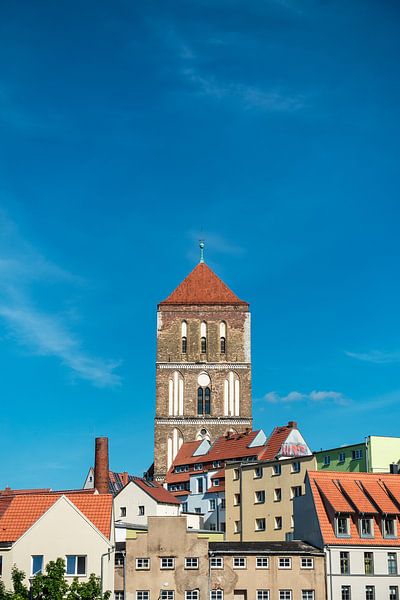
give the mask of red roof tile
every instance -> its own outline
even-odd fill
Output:
[[[390,507],[393,511],[394,503],[388,504],[381,494],[386,494],[385,487],[389,488],[392,484],[397,485],[398,475],[394,475],[363,473],[333,472],[315,472],[309,471],[307,475],[310,482],[311,492],[313,497],[322,536],[325,544],[338,545],[349,545],[400,546],[400,538],[386,538],[382,537],[380,518],[372,516],[374,539],[360,537],[357,513],[350,516],[349,520],[350,528],[350,536],[345,538],[336,536],[333,522],[329,517],[327,509],[323,501],[324,493],[330,494],[325,490],[334,484],[340,495],[338,488],[339,484],[343,489],[349,482],[354,482],[363,490],[369,489],[378,495],[379,503],[375,502],[375,497],[369,499],[372,503],[380,505],[386,509]],[[366,509],[367,503],[363,502],[362,507]],[[338,503],[337,498],[332,501]],[[398,519],[397,528],[400,524]],[[374,486],[378,484],[379,489]]]
[[[39,494],[51,492],[51,488],[25,489],[14,489],[7,487],[3,490],[0,490],[0,497],[7,495],[33,494]]]
[[[354,480],[346,481],[348,480],[342,480],[338,482],[344,493],[350,500],[355,507],[357,511],[361,513],[376,514],[378,511],[365,494],[362,488],[358,482]]]
[[[321,484],[317,482],[319,489],[323,496],[326,500],[331,506],[335,513],[352,513],[356,512],[343,494],[340,489],[333,480],[327,479]]]
[[[381,481],[375,480],[363,479],[361,483],[366,492],[377,506],[382,513],[391,514],[400,514],[399,508],[394,504],[387,492],[381,484]]]
[[[222,460],[221,461],[238,459],[251,456],[257,456],[260,451],[260,447],[249,448],[249,444],[253,441],[259,431],[251,431],[247,433],[233,434],[218,437],[211,447],[206,457],[203,457],[203,462]]]
[[[259,456],[259,460],[273,460],[277,455],[283,444],[286,440],[289,434],[294,428],[290,426],[281,426],[279,427],[275,427],[267,441],[267,442],[263,450]]]
[[[221,305],[242,305],[247,306],[247,303],[239,299],[213,271],[204,263],[199,263],[192,271],[168,297],[160,303],[161,305],[170,304],[197,305],[201,304],[208,305],[212,304]]]
[[[400,479],[398,475],[397,478],[385,478],[384,483],[385,486],[389,492],[391,496],[395,499],[396,503],[400,505]]]
[[[52,494],[19,494],[0,498],[0,542],[13,542],[20,538],[46,511],[54,505],[63,494],[50,493]],[[101,532],[106,537],[110,539],[112,510],[112,494],[81,494],[75,493],[69,499]]]
[[[144,479],[140,478],[135,478],[131,481],[137,485],[155,500],[159,503],[166,504],[180,504],[173,495],[160,484],[157,482],[149,482]]]

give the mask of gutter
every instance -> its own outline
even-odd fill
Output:
[[[100,579],[101,587],[101,591],[102,595],[104,593],[103,582],[104,577],[103,562],[103,558],[107,556],[108,556],[109,560],[111,555],[115,552],[116,548],[116,546],[112,546],[107,552],[102,554],[101,557],[101,572]],[[114,568],[113,570],[113,577],[114,575]]]

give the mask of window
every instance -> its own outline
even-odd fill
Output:
[[[124,592],[122,591],[115,591],[114,594],[114,600],[124,600]]]
[[[363,454],[362,449],[352,450],[352,459],[354,460],[358,460],[362,458]]]
[[[295,486],[291,488],[291,498],[298,497],[302,495],[302,490],[301,486]]]
[[[76,555],[68,555],[66,558],[66,575],[72,575],[77,576],[86,574],[86,556],[80,555],[82,556]]]
[[[226,531],[226,523],[223,521],[221,521],[220,525],[220,529],[223,533],[224,532]]]
[[[210,564],[211,569],[222,569],[223,567],[223,557],[211,557]]]
[[[216,531],[216,523],[210,523],[209,527],[210,531]]]
[[[201,511],[201,507],[195,507],[195,511],[193,511],[197,514],[202,514]]]
[[[195,471],[199,471],[203,470],[203,464],[201,463],[198,463],[194,464],[194,469]]]
[[[374,573],[374,566],[373,553],[371,552],[364,552],[364,568],[365,574],[370,575]]]
[[[399,600],[398,586],[389,586],[389,600]]]
[[[340,573],[343,574],[350,574],[350,557],[349,552],[345,551],[341,552],[340,553]]]
[[[217,479],[213,479],[212,484],[213,487],[218,487],[220,483],[220,481],[217,477]]]
[[[359,522],[360,534],[361,538],[369,538],[373,537],[373,523],[371,518],[365,517],[366,518],[361,518]]]
[[[291,559],[290,557],[280,557],[278,560],[278,568],[281,569],[291,569],[292,566]]]
[[[126,507],[120,507],[120,517],[126,517]]]
[[[33,576],[39,574],[37,573],[42,573],[43,569],[43,555],[33,555],[31,558],[32,566],[31,573]]]
[[[341,600],[351,600],[351,587],[346,585],[341,587]]]
[[[301,468],[300,462],[296,462],[298,461],[292,463],[291,470],[292,473],[299,473]]]
[[[119,567],[124,565],[124,554],[121,552],[116,552],[115,555],[115,566]]]
[[[292,590],[279,590],[279,600],[292,600]]]
[[[221,509],[225,509],[226,503],[226,502],[225,498],[221,498]]]
[[[325,455],[324,457],[324,461],[323,461],[325,466],[329,466],[330,464],[330,457],[329,455]]]
[[[181,512],[183,513],[187,513],[188,511],[188,504],[187,502],[183,502],[181,505]]]
[[[198,557],[186,557],[185,560],[185,568],[188,569],[198,569],[199,565],[199,561]]]
[[[269,600],[269,590],[265,589],[258,589],[256,593],[256,600]]]
[[[256,568],[259,569],[268,569],[269,567],[269,561],[268,557],[256,557]]]
[[[221,461],[213,461],[213,468],[221,468],[222,465]]]
[[[302,557],[301,560],[301,568],[304,569],[313,569],[314,567],[314,559],[311,557]]]
[[[182,340],[182,348],[181,350],[183,354],[186,354],[187,352],[187,337],[183,336],[181,342]]]
[[[282,488],[276,488],[274,491],[274,501],[276,502],[280,502],[282,498],[281,489]]]
[[[246,568],[246,558],[244,557],[234,557],[233,560],[233,567],[237,569],[240,568]]]
[[[235,494],[234,495],[234,506],[236,506],[240,505],[240,495],[241,494],[237,493]]]
[[[345,452],[341,452],[339,453],[338,462],[341,463],[345,462],[346,456]]]
[[[220,352],[221,354],[225,354],[226,352],[226,339],[225,337],[221,337],[220,340]]]
[[[210,591],[210,600],[223,600],[223,590],[221,589],[215,589]]]
[[[214,511],[216,508],[216,500],[214,499],[210,499],[209,502],[209,511]]]
[[[255,503],[264,503],[265,501],[265,490],[259,490],[255,492]]]
[[[233,470],[233,480],[238,480],[239,478],[239,470],[240,469],[236,468],[234,469]]]
[[[261,467],[256,467],[254,470],[254,478],[262,478],[263,472]]]
[[[137,558],[136,561],[136,570],[148,570],[150,567],[150,558]]]
[[[220,353],[225,355],[226,351],[226,324],[223,320],[220,324],[220,332],[219,330],[220,336]]]
[[[273,475],[276,476],[281,475],[281,464],[278,463],[273,466]]]
[[[203,493],[203,478],[197,478],[196,482],[197,484],[197,493]]]
[[[384,519],[383,520],[383,534],[385,538],[392,538],[396,537],[396,532],[395,519],[392,517],[388,517]]]
[[[137,590],[136,593],[136,600],[149,600],[150,596],[150,594],[149,590]]]
[[[138,508],[138,515],[140,516],[144,516],[145,514],[145,506],[143,505],[139,505]]]
[[[365,600],[375,600],[375,586],[366,586],[365,591]]]
[[[240,520],[236,520],[238,521],[234,521],[234,533],[239,533],[241,529]]]
[[[258,531],[265,531],[266,527],[266,522],[265,518],[257,518],[255,522],[255,530]]]
[[[280,516],[276,516],[274,520],[274,529],[277,530],[283,529],[282,528],[282,517]]]
[[[174,600],[174,590],[166,590],[162,589],[160,593],[160,600]]]
[[[173,557],[161,557],[160,562],[160,568],[163,569],[174,569],[175,565],[175,558]]]
[[[398,571],[397,566],[397,556],[395,552],[389,552],[387,556],[388,562],[388,574],[392,574],[397,575]]]
[[[314,600],[314,590],[302,590],[302,600]]]
[[[199,387],[198,390],[197,402],[198,406],[198,414],[201,415],[206,414],[211,415],[211,392],[209,387]]]
[[[339,537],[348,537],[349,535],[349,528],[348,517],[340,517],[340,516],[336,518],[336,536]]]
[[[199,600],[199,590],[197,589],[193,590],[186,590],[185,593],[185,600]]]

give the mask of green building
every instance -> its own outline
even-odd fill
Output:
[[[367,455],[365,442],[357,444],[348,445],[321,451],[314,453],[317,461],[317,469],[319,470],[355,472],[367,472],[367,462],[366,457]]]
[[[321,450],[315,453],[318,470],[357,472],[394,473],[400,472],[400,437],[376,436],[368,436],[365,441],[357,444],[343,446],[326,450]]]

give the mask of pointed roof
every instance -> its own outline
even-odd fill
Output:
[[[213,271],[204,263],[199,263],[191,272],[169,296],[159,304],[164,305],[168,304],[181,305],[208,305],[212,304],[219,305],[240,305],[247,306],[248,303],[239,299]]]

